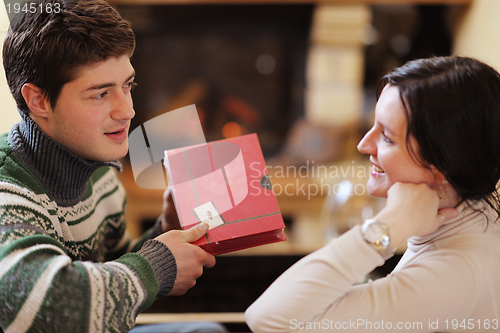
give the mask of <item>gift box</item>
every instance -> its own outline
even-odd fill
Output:
[[[261,148],[256,133],[238,137],[165,151],[164,162],[169,183],[181,225],[184,230],[204,221],[209,222],[209,229],[206,235],[194,243],[214,255],[285,240],[283,220],[270,182]]]

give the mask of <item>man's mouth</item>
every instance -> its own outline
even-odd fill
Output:
[[[108,132],[105,133],[106,137],[112,139],[112,140],[121,142],[127,139],[127,127],[124,128],[114,131],[115,130]]]
[[[121,133],[127,129],[127,127],[124,127],[113,131],[107,132],[104,134],[109,135],[117,134]]]

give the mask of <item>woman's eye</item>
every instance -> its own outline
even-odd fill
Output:
[[[394,142],[384,133],[382,133],[383,137],[385,142],[389,144],[393,144]]]

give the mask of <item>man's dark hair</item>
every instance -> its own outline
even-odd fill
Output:
[[[129,22],[125,21],[116,10],[103,0],[83,0],[79,1],[63,0],[36,0],[27,2],[37,4],[37,10],[32,13],[20,11],[12,20],[3,46],[3,62],[8,84],[19,109],[27,113],[29,109],[21,93],[21,89],[25,83],[31,83],[41,89],[42,93],[48,100],[52,108],[55,107],[62,88],[67,83],[75,79],[80,69],[87,65],[106,60],[111,57],[119,57],[125,55],[131,57],[135,48],[135,37]],[[45,10],[49,7],[53,10]]]

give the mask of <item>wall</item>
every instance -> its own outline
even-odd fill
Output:
[[[306,99],[305,111],[307,121],[313,124],[332,126],[344,126],[356,123],[360,120],[364,101],[363,86],[364,48],[363,38],[366,28],[371,22],[371,15],[369,7],[365,5],[317,5],[315,12],[311,32],[311,43],[307,66],[307,84],[305,93]]]
[[[12,126],[12,125],[19,121],[20,117],[17,111],[15,102],[11,94],[6,82],[5,73],[2,66],[0,72],[0,133],[9,132]],[[0,5],[0,45],[3,46],[3,41],[5,37],[8,27],[9,23],[5,7],[2,2]],[[0,54],[0,61],[1,59],[1,51]]]
[[[474,57],[490,65],[500,72],[500,19],[500,1],[496,0],[475,0],[463,18],[457,30],[455,38],[455,43],[453,53],[459,55]]]

